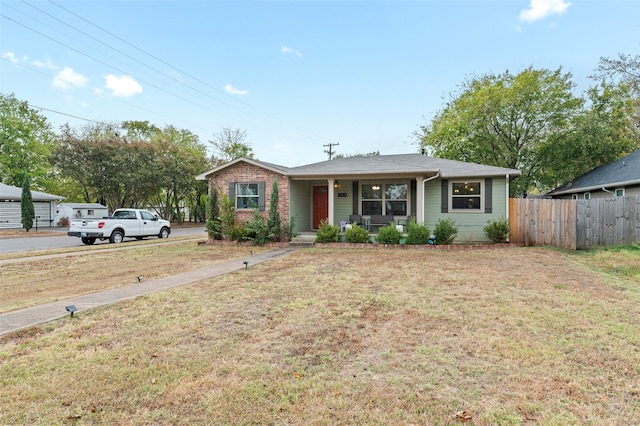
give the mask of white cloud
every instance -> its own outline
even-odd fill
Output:
[[[281,46],[281,53],[284,55],[292,55],[290,54],[296,55],[296,56],[301,58],[302,56],[302,54],[298,51],[289,47],[285,46]]]
[[[53,82],[53,86],[60,89],[65,90],[69,89],[72,86],[78,87],[82,87],[86,85],[88,81],[86,77],[81,74],[77,73],[71,68],[65,67],[54,77]]]
[[[28,60],[27,56],[19,57],[16,56],[14,52],[4,52],[1,57],[5,59],[14,64],[19,64],[20,62]]]
[[[566,10],[573,4],[564,0],[531,0],[529,9],[522,10],[519,16],[521,20],[532,22],[545,18],[551,15],[560,15],[566,12]]]
[[[126,76],[118,77],[111,74],[106,76],[106,83],[105,88],[111,91],[111,95],[118,97],[129,97],[134,95],[143,91],[142,87],[136,82],[134,78],[130,76]]]
[[[56,65],[55,66],[49,57],[46,61],[35,60],[31,63],[37,67],[41,68],[54,69],[59,69]]]
[[[247,90],[242,90],[234,88],[231,84],[227,84],[224,88],[225,92],[232,95],[246,95],[250,92]]]

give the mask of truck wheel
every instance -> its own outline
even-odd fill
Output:
[[[168,238],[169,234],[169,231],[167,227],[163,227],[160,232],[158,236],[160,238],[165,239],[163,238]]]
[[[97,238],[91,237],[82,237],[81,239],[84,244],[87,245],[92,245],[95,243],[96,239]]]
[[[113,243],[117,244],[122,242],[124,237],[123,233],[121,231],[117,230],[115,232],[114,230],[109,239],[110,242]]]

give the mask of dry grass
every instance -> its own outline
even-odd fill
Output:
[[[0,264],[0,313],[22,308],[92,293],[135,283],[137,276],[142,275],[148,280],[162,277],[207,266],[212,264],[248,255],[250,248],[239,246],[200,246],[193,242],[178,242],[172,241],[158,244],[157,239],[118,246],[92,246],[90,252],[72,256],[39,259],[23,262]],[[63,250],[51,250],[48,254],[59,252],[67,253]],[[260,248],[251,248],[255,251],[265,250]]]
[[[411,257],[408,251],[308,249],[244,270],[175,290],[149,295],[4,337],[0,347],[0,424],[64,424],[75,420],[83,424],[455,424],[465,411],[475,424],[633,424],[640,416],[640,338],[637,321],[640,316],[640,280],[637,275],[606,269],[617,261],[597,254],[571,254],[545,249],[526,249],[462,252],[421,252]],[[640,255],[631,251],[628,264],[637,271]]]
[[[61,232],[46,230],[42,230],[40,229],[36,231],[34,228],[29,231],[22,229],[0,229],[0,240],[4,239],[17,238],[45,237],[48,236],[56,236],[65,235]]]

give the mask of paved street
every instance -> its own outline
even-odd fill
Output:
[[[78,237],[70,237],[66,235],[67,228],[44,228],[43,230],[59,232],[61,236],[52,236],[5,239],[0,239],[0,254],[46,250],[60,248],[75,247],[84,246]],[[207,236],[203,225],[196,227],[189,227],[173,228],[169,240],[176,237],[189,236],[200,236],[204,239]],[[97,240],[95,245],[110,244],[107,240],[103,241]],[[134,239],[126,239],[122,244],[126,244],[129,241],[137,241]],[[149,239],[158,239],[151,236]]]

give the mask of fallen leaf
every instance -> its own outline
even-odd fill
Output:
[[[63,401],[62,404],[64,406],[70,406],[71,404],[71,402],[67,401]]]
[[[600,395],[600,399],[604,402],[608,402],[608,398],[604,395]]]
[[[463,422],[468,422],[472,420],[472,416],[467,412],[463,410],[456,413],[454,417],[456,418],[456,420]]]
[[[294,378],[298,378],[297,379],[301,378],[301,375],[296,373],[295,375],[294,373]]]
[[[96,411],[97,410],[95,405],[92,405],[89,410],[90,412],[95,413]]]
[[[154,358],[158,357],[158,355],[154,353],[150,355],[152,356],[150,357]]]
[[[76,420],[81,418],[82,416],[78,414],[70,414],[67,418],[71,420]]]
[[[152,378],[151,383],[154,384],[156,383],[156,378]]]

